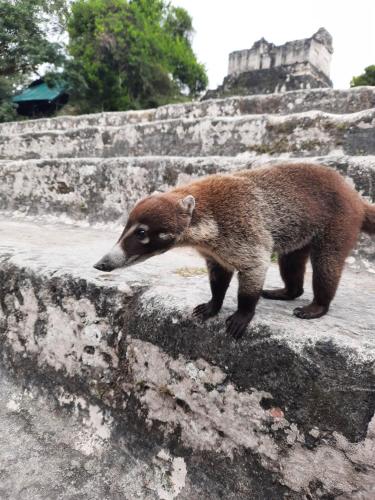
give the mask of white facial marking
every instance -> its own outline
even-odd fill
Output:
[[[122,239],[123,240],[125,239],[133,233],[137,229],[138,225],[139,224],[133,224],[129,229],[124,235]]]
[[[158,236],[161,240],[169,240],[174,238],[174,235],[171,233],[159,233]]]
[[[133,234],[137,229],[142,229],[146,231],[149,231],[149,226],[145,224],[142,224],[134,223],[124,235],[121,239],[122,241]],[[148,236],[147,236],[142,240],[139,241],[144,244],[150,243],[149,242],[150,240]]]
[[[124,251],[119,244],[116,244],[112,249],[107,255],[108,260],[116,267],[123,267],[126,263],[126,255]]]

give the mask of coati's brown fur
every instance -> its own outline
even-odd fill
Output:
[[[317,318],[326,313],[335,294],[346,258],[356,243],[360,231],[375,233],[375,205],[368,204],[360,196],[337,172],[323,166],[301,163],[266,167],[237,173],[212,175],[162,194],[153,195],[140,201],[131,212],[127,224],[115,250],[103,258],[97,265],[98,269],[107,270],[138,262],[174,247],[187,245],[195,248],[206,258],[212,294],[211,301],[196,307],[193,314],[205,320],[219,312],[234,271],[239,271],[238,310],[227,319],[227,331],[237,338],[242,335],[253,316],[259,297],[280,300],[291,300],[302,295],[305,267],[309,256],[312,262],[314,299],[311,304],[294,309],[294,315],[304,319]],[[263,290],[264,279],[273,252],[278,253],[280,272],[286,287],[278,290]]]

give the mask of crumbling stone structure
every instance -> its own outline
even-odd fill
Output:
[[[233,95],[259,94],[280,92],[292,90],[328,87],[333,87],[330,78],[330,64],[333,51],[331,36],[325,28],[321,28],[310,38],[288,42],[283,45],[277,46],[262,38],[254,43],[251,49],[236,51],[229,54],[228,74],[225,78],[222,85],[215,90],[209,90],[203,99]]]
[[[253,500],[371,500],[375,498],[375,238],[362,237],[356,250],[350,257],[329,314],[310,322],[292,316],[292,308],[312,301],[311,270],[307,268],[305,292],[296,302],[260,300],[254,318],[240,343],[225,334],[225,318],[235,310],[236,287],[230,287],[221,315],[202,324],[191,317],[194,306],[207,300],[210,293],[203,259],[187,248],[175,250],[138,265],[104,275],[92,266],[119,238],[129,211],[137,200],[157,190],[162,191],[206,174],[236,171],[284,161],[322,163],[338,171],[370,201],[375,202],[375,87],[359,87],[345,90],[313,89],[165,106],[157,109],[60,117],[0,124],[0,500],[51,498],[173,500],[210,499]],[[265,287],[281,287],[278,266],[271,263]]]

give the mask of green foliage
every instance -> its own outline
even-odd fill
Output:
[[[204,89],[208,83],[204,67],[198,63],[191,47],[192,25],[191,17],[184,9],[171,7],[162,0],[76,0],[71,7],[71,14],[68,20],[68,29],[70,40],[68,48],[71,58],[67,65],[65,78],[69,81],[74,102],[84,112],[122,110],[152,107],[167,102],[176,101],[188,92],[192,97]]]
[[[10,97],[12,93],[12,85],[8,82],[6,78],[0,77],[0,122],[10,121],[16,119],[16,115],[17,117],[15,106],[13,106],[10,100]]]
[[[17,86],[24,84],[31,76],[36,74],[39,66],[45,63],[53,65],[61,65],[63,58],[60,46],[56,43],[48,41],[45,29],[47,21],[47,16],[57,15],[61,21],[66,12],[64,0],[49,1],[45,0],[0,0],[0,122],[15,118],[15,110],[10,101],[10,97],[14,92]]]
[[[351,87],[362,86],[375,86],[375,65],[371,65],[367,67],[366,66],[364,73],[356,77],[353,77],[351,83]]]
[[[73,105],[77,111],[89,112],[105,110],[120,110],[149,107],[184,100],[201,92],[208,85],[204,66],[198,63],[191,47],[193,30],[191,17],[184,9],[172,7],[163,0],[77,0],[72,3],[67,0],[0,0],[0,121],[15,119],[17,115],[10,99],[16,90],[38,76],[41,67],[48,73],[43,76],[48,84],[54,84],[61,78],[69,82]],[[51,41],[51,33],[62,32],[67,25],[70,38],[68,58],[60,45]],[[64,74],[58,73],[55,69],[64,66]]]

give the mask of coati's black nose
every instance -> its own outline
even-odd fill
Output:
[[[96,263],[93,267],[98,270],[103,271],[105,271],[105,267],[104,264],[99,262],[100,263]]]
[[[100,271],[109,272],[113,270],[114,268],[113,264],[109,261],[109,259],[104,258],[99,261],[93,266],[94,268]]]

